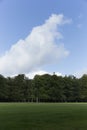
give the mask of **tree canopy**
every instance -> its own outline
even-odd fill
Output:
[[[16,76],[12,78],[13,77],[9,77],[5,78],[3,75],[0,75],[0,101],[3,102],[86,102],[87,100],[87,75],[85,74],[80,78],[79,79],[74,76],[63,76],[65,77],[54,75],[56,74],[51,75],[47,74],[41,75],[37,75],[32,79],[30,79],[23,74],[20,74]]]

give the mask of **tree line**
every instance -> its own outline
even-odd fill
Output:
[[[32,79],[30,79],[23,74],[19,74],[19,75],[12,77],[7,77],[7,78],[2,75],[0,75],[0,102],[87,102],[87,75],[85,74],[80,78],[75,78],[77,77],[70,75],[72,76],[63,76],[65,77],[54,75],[56,74],[52,75],[47,74],[41,75],[37,75]]]

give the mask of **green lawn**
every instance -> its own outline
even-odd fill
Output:
[[[85,103],[49,103],[0,103],[0,130],[87,130],[87,104]]]

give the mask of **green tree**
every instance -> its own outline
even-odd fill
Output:
[[[80,100],[83,101],[87,101],[87,75],[85,74],[79,79],[80,85]]]
[[[6,78],[4,76],[0,75],[0,101],[7,101],[8,99],[8,88],[6,82]]]

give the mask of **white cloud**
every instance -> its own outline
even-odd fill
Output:
[[[87,74],[87,69],[82,69],[84,70],[81,70],[77,72],[74,74],[77,78],[81,78],[84,74]]]
[[[72,22],[70,21],[72,20],[67,19],[66,20],[62,14],[58,15],[54,14],[51,16],[50,16],[48,20],[46,20],[44,24],[33,28],[31,32],[24,40],[20,40],[11,47],[4,55],[0,57],[0,73],[6,75],[12,75],[20,73],[28,73],[33,71],[41,67],[43,67],[43,65],[50,64],[52,64],[56,62],[59,62],[60,59],[66,57],[69,53],[65,48],[63,44],[60,43],[59,39],[61,39],[63,37],[61,33],[58,31],[58,27],[64,24]]]
[[[53,75],[53,73],[46,71],[42,70],[38,70],[38,71],[31,72],[28,74],[25,75],[31,79],[33,79],[35,75],[41,75],[48,74]],[[54,73],[58,76],[62,76],[62,74],[58,72]]]

